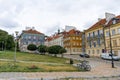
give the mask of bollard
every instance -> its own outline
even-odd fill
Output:
[[[73,64],[73,59],[70,58],[70,64]]]

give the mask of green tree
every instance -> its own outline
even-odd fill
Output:
[[[45,54],[46,51],[47,53],[47,46],[43,45],[41,45],[38,47],[38,51],[43,54]]]
[[[14,38],[12,35],[8,35],[8,37],[6,41],[6,48],[7,50],[11,50],[15,47]]]
[[[54,54],[54,56],[58,56],[56,55],[61,53],[58,53],[61,51],[59,50],[63,48],[62,47],[58,45],[53,45],[55,46],[50,46],[48,49],[49,54]]]
[[[14,37],[13,36],[8,34],[9,33],[5,31],[0,29],[0,50],[5,50],[5,49],[9,50],[13,49],[15,44],[14,41]]]
[[[31,51],[35,51],[37,48],[38,47],[34,44],[29,44],[27,47],[27,49]]]
[[[63,53],[66,53],[67,52],[65,48],[62,47],[59,51],[59,52],[62,56],[63,58]]]
[[[4,50],[6,45],[6,41],[8,36],[8,33],[7,32],[0,29],[0,50]]]

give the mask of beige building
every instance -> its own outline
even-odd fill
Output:
[[[104,48],[104,38],[103,33],[104,35],[103,30],[103,25],[105,24],[106,20],[104,19],[100,19],[102,20],[98,20],[98,22],[96,22],[93,26],[92,25],[89,29],[85,30],[86,42],[86,53],[90,55],[91,56],[101,57],[100,56],[102,52],[103,54]]]
[[[116,55],[120,56],[120,20],[116,20],[116,19],[120,19],[120,16],[117,16],[115,20],[111,20],[105,28],[105,40],[107,52],[110,53],[110,42],[109,31],[110,29],[111,37],[112,51],[113,52],[115,56]]]

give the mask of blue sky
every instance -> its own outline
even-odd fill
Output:
[[[115,15],[119,15],[120,13],[120,0],[0,0],[0,29],[6,30],[7,31],[11,34],[15,33],[15,31],[19,31],[20,32],[25,29],[26,26],[32,27],[33,25],[35,28],[35,29],[47,35],[53,34],[58,28],[63,29],[64,29],[65,25],[75,26],[77,29],[82,31],[88,28],[94,24],[96,21],[97,23],[98,18],[105,18],[105,12],[109,12],[115,14]]]

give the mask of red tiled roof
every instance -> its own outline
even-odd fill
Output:
[[[92,26],[88,29],[86,30],[94,29],[101,25],[105,25],[106,21],[105,17],[104,19],[101,19],[101,20],[97,22]],[[109,22],[106,26],[106,27],[112,25],[112,20],[110,21]],[[114,18],[120,19],[120,15],[118,16],[117,16]],[[120,21],[119,19],[117,22],[118,24]]]
[[[54,39],[56,39],[62,36],[63,35],[57,34],[54,35],[49,37],[44,41],[50,41]]]
[[[48,38],[44,40],[46,41],[51,41],[52,39],[52,37],[46,37]]]
[[[104,25],[106,23],[106,19],[101,19],[101,20],[97,22],[87,30],[94,29],[99,26],[102,25]]]
[[[81,34],[83,33],[78,30],[73,29],[68,32],[66,32],[65,36],[64,34],[64,38],[65,38],[71,35],[76,35],[74,36],[79,35],[83,35]]]
[[[31,29],[29,30],[23,30],[23,33],[27,33],[34,34],[44,34],[40,32],[39,32],[36,30]]]
[[[73,29],[69,31],[68,34],[74,34],[78,33],[79,35],[80,31],[78,30]]]

